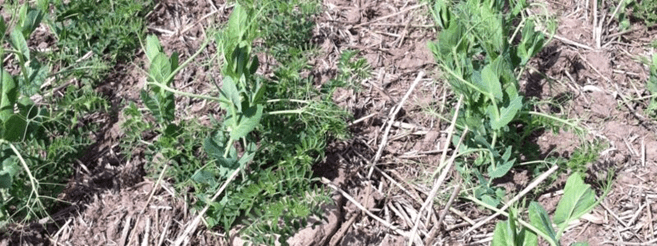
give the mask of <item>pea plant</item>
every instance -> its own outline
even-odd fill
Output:
[[[22,169],[18,167],[19,162],[29,177],[29,182],[32,188],[32,192],[38,197],[38,183],[31,173],[29,168],[15,144],[22,142],[34,135],[38,127],[37,116],[46,112],[37,110],[34,103],[29,97],[37,93],[40,87],[44,82],[49,71],[49,67],[39,62],[29,48],[26,41],[40,23],[43,17],[43,11],[24,4],[19,10],[17,20],[7,39],[11,49],[7,50],[0,46],[0,59],[5,59],[5,51],[12,55],[20,70],[17,76],[13,76],[3,68],[0,68],[1,85],[0,90],[0,145],[2,149],[2,163],[0,163],[0,189],[10,189],[14,183],[13,178]],[[7,26],[4,20],[0,18],[0,43],[5,44]]]
[[[247,137],[258,125],[263,115],[264,105],[263,99],[264,88],[259,81],[257,83],[254,75],[259,64],[257,57],[251,55],[251,43],[247,40],[243,40],[246,33],[240,21],[245,21],[246,11],[239,6],[234,9],[233,14],[228,24],[230,32],[236,34],[234,38],[238,44],[224,50],[231,49],[225,56],[226,66],[223,72],[224,76],[219,91],[219,97],[212,97],[181,92],[171,88],[172,81],[177,72],[196,56],[196,54],[181,65],[178,64],[178,54],[174,53],[169,57],[163,51],[158,39],[154,36],[147,36],[145,51],[150,62],[149,71],[149,90],[142,90],[141,99],[158,122],[165,133],[170,132],[178,126],[173,123],[175,117],[175,93],[185,96],[197,97],[218,102],[226,114],[216,131],[204,139],[203,147],[207,154],[216,160],[221,167],[221,176],[226,177],[235,170],[243,168],[253,157],[256,147],[255,142],[251,141]],[[241,140],[245,141],[245,152],[240,158],[234,145]]]
[[[504,192],[487,186],[488,181],[479,173],[482,168],[491,180],[505,176],[516,163],[524,140],[535,130],[548,127],[557,130],[564,126],[575,128],[576,124],[559,118],[533,111],[527,99],[520,94],[518,81],[530,59],[537,54],[549,40],[537,28],[537,17],[526,17],[522,11],[529,5],[523,0],[513,1],[483,0],[465,0],[455,2],[439,0],[434,4],[433,13],[436,23],[443,29],[437,41],[428,44],[444,74],[447,81],[456,94],[464,97],[463,106],[458,114],[457,125],[459,129],[469,128],[472,136],[467,138],[460,151],[464,153],[477,153],[474,164],[479,168],[474,170],[482,184],[477,192],[492,204],[498,204]],[[459,134],[455,134],[454,142],[460,138]],[[549,24],[549,30],[554,30],[554,26]]]
[[[307,68],[305,47],[296,47],[291,44],[308,44],[313,25],[301,25],[290,38],[296,42],[278,43],[277,39],[269,39],[291,31],[268,21],[269,15],[280,15],[279,22],[303,22],[291,16],[309,16],[315,8],[301,6],[297,15],[282,15],[277,10],[298,12],[295,2],[272,2],[262,5],[236,4],[224,29],[216,34],[217,59],[223,75],[220,83],[215,82],[216,94],[204,95],[183,92],[172,88],[175,74],[201,52],[207,43],[186,61],[179,64],[176,53],[168,56],[163,52],[158,40],[152,36],[146,38],[145,52],[149,60],[148,69],[149,78],[140,97],[155,120],[155,131],[161,134],[151,145],[162,145],[161,141],[191,143],[191,150],[198,149],[203,151],[183,163],[170,159],[167,166],[171,167],[170,177],[183,189],[193,188],[194,208],[200,210],[207,227],[221,226],[227,232],[237,223],[245,225],[241,232],[250,242],[270,245],[276,241],[283,242],[300,228],[309,223],[308,216],[322,216],[321,205],[331,199],[313,184],[312,165],[322,159],[329,137],[343,137],[346,131],[345,112],[332,103],[330,94],[339,83],[320,89],[312,87],[312,78],[300,78],[299,71]],[[175,118],[175,96],[191,97],[217,103],[223,113],[220,120],[214,120],[210,128],[199,131],[184,128],[190,123]],[[271,79],[256,74],[259,64],[253,41],[257,38],[263,38],[266,44],[257,52],[267,52],[266,47],[271,44],[273,57],[281,63]],[[139,129],[150,129],[150,123],[137,122],[141,113],[133,105],[126,110],[132,116],[131,125]],[[195,131],[194,136],[172,141],[177,135]],[[199,145],[194,144],[196,137],[203,139]],[[165,160],[173,155],[164,153]],[[280,52],[283,48],[290,52]]]
[[[55,51],[49,52],[35,51],[28,46],[28,42],[41,22],[48,22],[47,10],[49,1],[36,1],[36,6],[30,6],[34,2],[13,5],[7,8],[13,14],[9,24],[0,19],[0,57],[4,62],[0,72],[0,224],[15,220],[26,220],[48,216],[48,210],[61,204],[61,200],[55,198],[63,189],[65,180],[70,177],[72,170],[68,164],[85,154],[83,150],[92,143],[89,132],[97,126],[95,123],[80,123],[81,119],[89,115],[89,112],[98,112],[106,109],[106,101],[93,92],[91,88],[76,88],[76,86],[60,87],[56,96],[54,92],[57,84],[67,78],[62,72],[51,73],[51,60],[46,59]]]
[[[551,220],[548,213],[539,203],[532,201],[529,206],[528,211],[530,223],[528,223],[520,219],[512,211],[508,215],[508,220],[497,223],[493,236],[492,246],[534,246],[538,245],[538,235],[553,246],[557,246],[561,245],[559,241],[567,227],[575,220],[588,213],[599,204],[601,200],[610,190],[610,186],[606,187],[605,192],[601,198],[597,200],[594,192],[589,185],[584,183],[580,173],[573,173],[568,179],[565,186],[563,196],[559,202]],[[580,246],[589,245],[586,242],[579,242],[572,245]],[[518,221],[521,225],[517,225]]]

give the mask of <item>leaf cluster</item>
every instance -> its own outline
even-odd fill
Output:
[[[80,57],[84,56],[88,52],[92,52],[96,55],[107,57],[109,61],[114,61],[130,59],[134,54],[125,50],[134,50],[139,47],[138,39],[143,33],[144,26],[143,21],[146,14],[153,4],[150,0],[131,1],[127,0],[98,1],[92,0],[68,1],[55,0],[54,5],[54,14],[51,28],[57,37],[59,47],[66,50],[62,53],[67,54],[66,62],[71,65]]]
[[[529,60],[543,48],[546,42],[545,34],[537,30],[537,19],[524,16],[523,10],[529,6],[525,1],[467,0],[453,2],[440,0],[435,2],[432,10],[435,21],[442,29],[437,41],[429,43],[429,47],[445,75],[446,80],[457,95],[463,97],[463,104],[459,112],[451,112],[458,114],[457,126],[462,132],[467,126],[469,135],[461,146],[460,153],[470,153],[476,168],[480,170],[476,172],[480,183],[484,181],[484,173],[491,179],[499,178],[507,174],[511,168],[517,164],[526,138],[534,131],[548,127],[558,130],[560,127],[558,123],[571,124],[558,118],[544,115],[532,111],[532,106],[519,92],[518,79],[523,72]],[[480,197],[491,202],[491,205],[498,204],[502,191],[488,187],[481,183]],[[456,133],[453,139],[454,146],[459,141],[461,133]]]
[[[215,38],[223,79],[216,86],[218,95],[199,95],[177,91],[170,81],[193,57],[179,64],[175,54],[168,56],[163,53],[156,38],[148,36],[144,49],[149,59],[149,79],[141,97],[148,110],[143,112],[133,104],[124,110],[127,119],[122,126],[130,133],[123,145],[126,150],[138,145],[145,145],[148,156],[156,159],[149,170],[160,172],[164,165],[170,165],[166,175],[178,189],[192,191],[197,210],[209,203],[205,221],[211,227],[220,226],[227,232],[236,224],[247,225],[242,234],[252,242],[269,244],[274,241],[283,242],[298,229],[306,225],[310,216],[321,217],[321,204],[331,200],[313,182],[312,165],[323,160],[327,142],[332,138],[345,136],[347,113],[332,103],[330,94],[338,87],[348,83],[337,82],[318,90],[313,84],[313,78],[299,75],[308,68],[307,59],[313,52],[296,52],[308,48],[309,28],[292,31],[304,33],[292,35],[305,40],[294,47],[276,44],[269,47],[253,47],[253,40],[258,39],[271,43],[267,37],[283,37],[283,33],[272,33],[265,16],[272,17],[277,15],[273,10],[279,8],[291,10],[307,8],[301,3],[272,1],[256,5],[236,4],[225,28]],[[175,118],[174,96],[199,98],[217,103],[224,114],[221,120],[214,120],[210,128],[204,128],[192,121]],[[278,61],[287,61],[274,68],[274,76],[268,79],[256,74],[259,64],[255,49],[270,53]],[[224,194],[215,201],[209,200],[230,174],[241,169],[241,175],[227,186]],[[284,54],[276,51],[276,47],[288,47],[290,51]],[[291,21],[299,15],[289,15],[284,21]],[[307,20],[311,13],[302,11]],[[156,121],[145,120],[150,114]],[[353,68],[364,68],[361,63]],[[263,32],[273,35],[262,37]],[[280,32],[292,30],[279,28]],[[353,65],[350,61],[343,66]],[[288,42],[282,39],[275,42]]]
[[[598,205],[601,200],[610,190],[610,186],[606,187],[605,193],[596,201],[595,193],[588,184],[585,184],[580,173],[573,173],[568,179],[565,186],[563,195],[551,220],[547,212],[539,203],[532,201],[528,209],[530,224],[516,218],[514,211],[510,212],[509,217],[507,221],[498,222],[495,228],[491,245],[496,246],[529,246],[538,245],[538,235],[551,245],[556,246],[561,245],[559,241],[567,227],[575,220],[589,212]],[[573,245],[588,245],[587,243],[581,242]],[[523,226],[518,226],[516,221],[520,221]]]
[[[47,54],[29,48],[28,43],[35,30],[43,21],[48,22],[50,17],[45,10],[49,10],[49,1],[38,0],[35,7],[27,3],[16,6],[11,21],[6,23],[0,18],[0,43],[4,44],[0,50],[0,58],[8,63],[8,67],[17,67],[18,71],[8,72],[3,66],[0,70],[0,224],[18,220],[28,220],[47,216],[50,209],[62,205],[56,198],[72,172],[70,164],[85,153],[85,149],[93,143],[91,134],[98,126],[88,120],[90,114],[107,110],[108,106],[106,101],[87,86],[80,88],[71,87],[65,88],[56,97],[51,93],[44,93],[42,88],[47,78],[53,84],[58,83],[61,77],[51,71],[52,64],[44,58],[50,55],[56,55],[57,50]],[[38,98],[38,102],[31,99]]]
[[[242,147],[243,154],[241,158],[234,158],[232,162],[242,166],[241,159],[248,155],[252,160],[247,171],[241,179],[230,184],[225,196],[211,206],[206,219],[210,225],[220,225],[226,230],[237,223],[247,225],[241,233],[253,243],[271,244],[275,241],[282,243],[299,229],[307,224],[310,216],[322,217],[320,204],[330,201],[325,192],[318,189],[312,179],[312,165],[323,160],[326,146],[331,137],[345,137],[347,113],[332,103],[330,94],[340,83],[317,90],[313,85],[311,77],[302,78],[299,74],[308,67],[307,59],[313,52],[297,52],[308,48],[309,28],[292,29],[274,28],[266,21],[276,17],[283,23],[295,21],[300,16],[274,13],[277,8],[296,12],[298,8],[307,20],[313,12],[303,10],[312,8],[297,3],[273,1],[256,5],[243,5],[246,15],[261,13],[263,17],[255,16],[247,19],[256,19],[257,23],[242,22],[242,27],[232,26],[230,20],[225,32],[236,33],[254,26],[258,26],[258,38],[264,39],[266,51],[278,61],[282,61],[274,70],[274,76],[270,79],[259,78],[243,80],[236,86],[238,93],[227,84],[226,79],[239,70],[240,64],[233,61],[245,61],[243,71],[255,71],[252,65],[257,59],[236,59],[236,54],[246,53],[250,50],[245,48],[229,57],[225,57],[224,79],[220,98],[233,104],[222,102],[222,107],[228,112],[223,125],[231,125],[230,107],[236,104],[238,97],[230,98],[237,93],[243,105],[252,105],[256,102],[262,102],[264,112],[254,133],[247,136]],[[205,147],[207,153],[220,163],[219,167],[207,166],[194,175],[194,179],[209,189],[203,193],[196,194],[200,201],[206,201],[219,184],[225,165],[220,155],[214,154]],[[215,143],[224,143],[229,136],[218,133],[213,138]],[[276,38],[285,36],[303,38],[300,42],[296,43]],[[228,47],[225,36],[219,35],[217,43]],[[258,149],[252,152],[249,142],[254,140],[258,140]],[[236,18],[243,18],[239,12],[232,12],[231,19],[237,13]],[[238,80],[229,78],[228,83]],[[231,150],[227,156],[234,156]],[[250,119],[245,114],[242,119]],[[289,52],[280,52],[284,48]]]

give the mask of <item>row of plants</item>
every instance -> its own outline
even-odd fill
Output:
[[[331,101],[335,88],[350,85],[346,78],[357,76],[367,76],[365,60],[354,60],[354,52],[346,52],[340,62],[341,76],[317,89],[312,78],[300,75],[310,70],[309,59],[319,51],[311,42],[314,15],[318,13],[320,4],[316,1],[240,1],[234,5],[228,22],[200,47],[199,51],[183,62],[179,62],[177,54],[165,54],[156,36],[147,36],[144,48],[148,61],[148,80],[139,97],[148,111],[140,110],[138,105],[132,104],[123,111],[126,120],[123,126],[129,133],[122,145],[128,153],[137,146],[146,149],[147,170],[154,178],[163,173],[166,180],[174,184],[179,194],[188,194],[187,199],[195,212],[209,205],[205,218],[206,226],[228,232],[239,224],[243,238],[257,244],[273,245],[275,241],[283,243],[299,229],[307,225],[309,216],[322,216],[321,204],[332,201],[314,176],[312,170],[313,164],[322,161],[329,141],[346,137],[349,114]],[[206,65],[208,69],[220,69],[222,76],[221,81],[212,80],[217,90],[209,94],[194,94],[177,90],[172,80],[179,71],[193,62]],[[221,115],[213,115],[211,125],[207,126],[185,116],[175,103],[178,97],[201,99],[221,109]],[[261,68],[257,54],[263,54],[274,59],[276,64],[271,70],[273,76],[266,77],[256,73]],[[198,61],[197,57],[209,45],[216,45],[216,57],[206,58],[212,62]],[[228,182],[226,189],[217,199],[212,199],[222,185]]]
[[[125,41],[131,40],[137,35],[142,35],[144,17],[148,4],[141,5],[132,1],[113,1],[117,5],[112,8],[98,8],[98,1],[84,0],[71,2],[41,0],[33,2],[10,1],[3,3],[3,11],[12,15],[8,23],[0,18],[0,59],[6,61],[0,69],[1,86],[0,95],[0,228],[9,223],[43,218],[67,203],[58,198],[73,173],[73,165],[94,142],[94,134],[101,126],[93,120],[95,114],[109,112],[109,104],[103,96],[94,91],[94,87],[117,61],[130,59],[137,46],[128,44],[120,44],[120,40]],[[43,42],[49,42],[47,49],[33,49],[36,35]],[[105,4],[109,7],[110,1],[101,1],[100,6]],[[48,35],[54,35],[53,40],[48,41]]]
[[[121,111],[125,135],[120,144],[127,162],[134,157],[134,150],[143,146],[147,170],[151,176],[164,175],[191,204],[194,211],[211,204],[206,217],[207,226],[228,231],[236,225],[243,225],[243,235],[252,242],[270,244],[277,240],[281,242],[308,223],[307,219],[313,215],[321,217],[320,204],[331,201],[312,174],[312,165],[322,160],[329,140],[347,137],[346,123],[349,115],[330,101],[333,91],[340,86],[349,86],[347,78],[368,76],[365,60],[354,60],[355,52],[346,52],[340,61],[340,76],[320,88],[315,87],[313,78],[300,75],[312,69],[307,61],[318,52],[310,40],[314,17],[321,7],[317,1],[291,1],[241,2],[234,5],[230,19],[221,30],[213,32],[196,53],[181,63],[178,54],[166,54],[155,36],[144,37],[143,17],[152,5],[151,1],[82,1],[37,1],[36,6],[14,4],[6,9],[17,9],[12,23],[2,23],[2,44],[7,43],[12,49],[0,50],[0,58],[12,57],[2,70],[1,105],[2,167],[0,173],[2,223],[47,217],[62,201],[56,198],[73,173],[72,165],[94,141],[93,133],[100,127],[89,118],[91,114],[111,111],[107,100],[93,90],[116,64],[129,62],[142,41],[147,60],[147,82],[140,95],[141,103],[130,103]],[[191,63],[209,64],[207,69],[221,69],[222,81],[214,81],[217,90],[209,95],[186,93],[175,88],[174,76]],[[187,116],[176,106],[176,97],[203,99],[218,106],[223,114],[214,116],[209,127]],[[48,52],[30,49],[30,39],[39,26],[49,29],[43,35],[54,35],[54,44]],[[277,61],[269,78],[255,73],[260,68],[257,54],[266,54]],[[196,58],[209,45],[216,45],[217,55],[200,62]],[[230,183],[223,196],[216,200],[210,199],[224,182]],[[72,79],[80,82],[72,85],[57,88]],[[231,182],[227,178],[236,172],[240,175]]]
[[[598,143],[589,144],[582,137],[583,147],[569,160],[558,158],[539,159],[539,149],[532,147],[531,138],[545,131],[551,131],[557,134],[561,131],[572,131],[583,137],[585,133],[576,121],[538,111],[539,106],[546,102],[524,97],[520,91],[519,81],[533,58],[540,52],[549,41],[555,29],[555,23],[547,14],[527,16],[525,10],[530,7],[537,9],[543,8],[539,3],[528,3],[523,0],[511,1],[485,0],[463,0],[454,2],[438,0],[433,2],[432,12],[437,25],[442,28],[437,40],[429,44],[440,69],[455,95],[463,98],[460,112],[450,112],[457,115],[456,130],[453,141],[455,147],[463,134],[467,134],[460,146],[459,152],[461,157],[456,161],[457,169],[474,188],[467,191],[469,199],[484,207],[508,216],[508,220],[497,224],[493,237],[492,245],[537,245],[539,237],[551,245],[560,245],[559,240],[570,223],[593,209],[598,203],[593,190],[583,182],[585,165],[597,158]],[[560,165],[562,172],[570,172],[563,196],[551,221],[544,208],[536,202],[529,202],[527,214],[519,212],[524,205],[514,204],[508,212],[497,209],[507,197],[506,190],[494,185],[496,179],[506,176],[514,168],[527,170],[536,177],[553,165]]]

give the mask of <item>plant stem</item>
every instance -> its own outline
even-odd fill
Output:
[[[184,62],[177,67],[174,71],[172,71],[170,75],[165,79],[161,82],[165,83],[173,79],[178,72],[185,67],[199,55],[205,48],[209,43],[211,39],[207,38],[197,51]]]
[[[541,112],[529,111],[528,113],[531,115],[542,117],[544,117],[555,121],[560,122],[572,128],[577,128],[577,124],[569,122],[569,121],[561,119],[562,118],[554,117],[554,116],[542,113]]]
[[[305,100],[291,99],[271,99],[266,101],[268,102],[267,103],[285,102],[292,102],[297,103],[310,104],[311,102]]]
[[[0,139],[0,145],[3,144],[8,144],[14,153],[18,158],[29,178],[31,187],[32,187],[32,192],[36,195],[37,199],[37,203],[43,208],[45,209],[43,205],[41,203],[39,199],[41,197],[38,192],[38,181],[35,179],[25,161],[20,153],[17,149],[12,143],[2,139]]]
[[[147,82],[148,85],[154,85],[160,87],[160,88],[170,92],[176,94],[189,97],[202,99],[220,102],[225,103],[230,103],[229,101],[220,99],[220,98],[202,95],[191,93],[180,91],[163,84],[155,82]]]
[[[297,109],[295,110],[282,110],[278,111],[266,112],[265,115],[272,115],[289,114],[300,114],[304,112],[304,110],[302,109]]]
[[[229,140],[226,146],[225,153],[224,151],[224,156],[222,157],[227,158],[227,154],[228,155],[230,150],[232,146],[234,141],[233,138],[229,138]]]

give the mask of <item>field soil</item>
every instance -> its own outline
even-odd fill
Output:
[[[326,159],[315,167],[316,175],[329,179],[340,191],[334,192],[335,204],[325,206],[328,219],[319,226],[306,228],[288,241],[291,245],[406,245],[409,239],[398,232],[409,232],[417,222],[419,211],[433,186],[431,175],[438,166],[444,145],[449,143],[446,131],[450,122],[434,115],[448,116],[456,100],[443,80],[427,44],[436,39],[438,32],[427,4],[417,1],[383,0],[324,0],[322,13],[317,16],[313,40],[323,54],[311,61],[316,85],[324,83],[337,76],[339,55],[348,50],[355,50],[371,66],[371,78],[354,82],[358,88],[343,89],[334,95],[334,101],[354,115],[350,127],[353,137],[348,141],[332,143]],[[637,57],[655,53],[647,46],[657,35],[657,29],[634,22],[630,32],[618,32],[616,21],[609,17],[616,6],[607,1],[600,7],[604,23],[596,33],[590,8],[584,1],[540,0],[557,20],[558,28],[555,36],[522,77],[521,88],[526,97],[560,102],[561,108],[540,108],[545,112],[564,113],[580,122],[589,132],[587,141],[601,140],[605,144],[597,161],[588,166],[589,182],[604,179],[610,170],[615,169],[612,190],[599,206],[568,229],[562,241],[563,245],[586,239],[590,245],[657,245],[654,233],[657,193],[657,124],[643,112],[647,102],[628,99],[648,96],[644,86],[649,75],[647,67],[637,61]],[[113,73],[98,90],[111,100],[114,112],[98,118],[108,122],[97,144],[92,146],[83,160],[87,170],[79,168],[60,198],[75,205],[63,208],[49,219],[11,227],[11,237],[0,239],[0,245],[170,245],[195,216],[166,181],[160,183],[145,177],[143,158],[127,163],[118,155],[118,141],[121,136],[119,111],[129,102],[136,102],[147,77],[138,66],[143,66],[145,57],[141,50],[132,64],[118,64]],[[157,35],[167,53],[179,52],[183,61],[196,51],[206,35],[205,28],[227,21],[231,8],[223,1],[159,1],[153,12],[148,15],[148,31]],[[449,207],[445,206],[451,195],[463,183],[454,171],[450,179],[437,195],[439,201],[421,216],[417,231],[422,237],[422,245],[487,245],[491,242],[495,219],[467,234],[462,234],[478,221],[485,219],[492,212],[456,197]],[[546,132],[537,133],[533,143],[538,145],[543,157],[556,156],[567,158],[580,146],[582,140],[570,132]],[[220,71],[206,70],[199,64],[191,64],[176,77],[174,86],[182,91],[202,94],[213,89],[210,77],[220,78]],[[191,245],[240,245],[244,242],[238,236],[228,237],[200,226],[187,241]],[[178,99],[176,106],[184,117],[195,117],[209,122],[211,117],[220,113],[217,108],[196,99]],[[534,197],[552,214],[561,196],[566,174],[555,182],[544,186],[544,191]],[[517,169],[497,182],[513,195],[525,188],[532,179],[528,171]],[[216,50],[212,46],[200,55],[199,60],[215,55]],[[260,74],[268,74],[267,66],[263,65]],[[34,45],[52,45],[45,41]],[[142,150],[134,150],[135,157]]]

